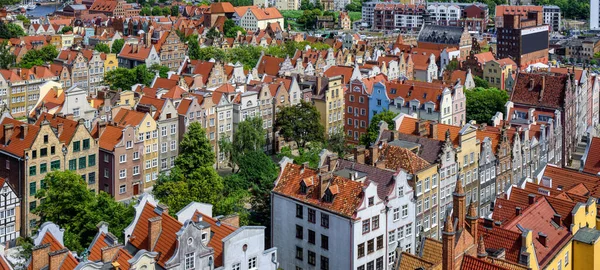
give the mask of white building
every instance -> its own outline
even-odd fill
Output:
[[[591,0],[590,3],[590,30],[600,30],[600,0]]]
[[[338,160],[336,155],[322,155],[320,171],[308,168],[307,164],[300,165],[292,164],[290,159],[285,159],[280,163],[282,170],[272,193],[272,226],[273,244],[278,247],[279,254],[286,254],[279,259],[282,269],[391,269],[395,259],[396,247],[413,253],[415,249],[415,206],[413,200],[413,189],[407,184],[406,174],[402,171],[396,172],[344,160]]]
[[[284,23],[284,19],[280,12],[275,7],[263,8],[259,8],[254,6],[247,9],[245,13],[241,17],[239,21],[239,25],[245,29],[250,31],[254,31],[266,29],[270,23],[279,23],[280,27],[283,27]]]
[[[561,12],[560,7],[553,5],[549,5],[551,6],[543,6],[543,8],[544,24],[548,24],[550,28],[549,30],[552,32],[556,32],[561,30],[562,29],[561,22]],[[592,4],[594,0],[591,1]]]
[[[17,218],[17,214],[20,213],[20,200],[14,190],[4,178],[0,178],[0,187],[1,185],[0,194],[0,243],[7,244],[7,247],[12,247],[16,244],[16,240],[19,236],[19,230],[15,230],[19,228],[20,222]]]

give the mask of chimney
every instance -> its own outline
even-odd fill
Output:
[[[305,162],[301,164],[301,172],[299,173],[304,173],[305,169],[308,168],[309,168],[309,162]]]
[[[168,214],[168,206],[164,204],[160,203],[159,203],[156,208],[158,208],[155,210],[161,214],[161,215],[164,214]]]
[[[13,128],[14,127],[13,124],[5,124],[4,127],[4,144],[6,145],[11,138],[12,138],[13,132],[14,131]]]
[[[515,207],[515,212],[516,216],[520,216],[521,214],[521,207]]]
[[[106,128],[107,124],[107,122],[103,121],[99,121],[98,124],[98,136],[99,136],[103,133]]]
[[[234,227],[238,228],[239,226],[239,215],[235,214],[232,214],[219,219],[222,223],[227,224]]]
[[[434,121],[432,121],[430,125],[431,129],[431,135],[432,139],[437,140],[438,140],[438,123]]]
[[[418,135],[422,137],[428,137],[429,135],[429,129],[427,125],[427,121],[425,120],[420,120],[415,124],[417,125],[417,129],[419,134]]]
[[[561,222],[561,215],[559,214],[554,214],[553,219],[552,219],[556,224],[560,226]]]
[[[539,239],[538,237],[538,239],[541,244],[546,247],[547,247],[547,235],[542,232],[538,232]]]
[[[115,256],[122,246],[120,245],[115,245],[111,246],[108,246],[101,249],[101,258],[104,263],[112,262],[115,257]]]
[[[535,194],[529,194],[528,197],[528,201],[529,205],[532,205],[535,201]]]
[[[532,91],[534,87],[534,85],[535,83],[533,78],[530,78],[529,83],[529,89],[527,90]]]
[[[332,172],[324,172],[319,174],[320,188],[320,198],[323,198],[324,194],[330,183],[330,181],[332,177]]]
[[[379,149],[377,145],[374,145],[369,148],[370,154],[370,160],[369,165],[375,165],[378,160],[379,156],[379,152],[378,154]]]
[[[47,266],[48,266],[49,262],[50,245],[49,243],[47,244],[39,245],[35,247],[32,249],[31,260],[32,268],[38,270],[36,269],[41,269]]]
[[[148,251],[154,251],[154,248],[157,242],[157,241],[162,229],[162,218],[161,216],[158,216],[148,219]]]
[[[493,223],[494,221],[492,219],[488,218],[484,218],[484,222],[483,226],[486,228],[491,229],[493,228]]]
[[[64,124],[62,123],[58,123],[57,126],[58,135],[60,136],[62,133],[64,129]]]
[[[365,150],[365,146],[359,145],[354,148],[354,159],[356,163],[363,164],[365,163],[365,159],[364,154]]]
[[[48,254],[49,258],[49,263],[48,270],[59,270],[62,263],[67,256],[69,251],[67,248],[63,248],[65,249],[58,250],[54,252],[51,252]]]
[[[338,157],[337,154],[332,154],[328,156],[327,157],[327,163],[329,171],[334,171],[334,170],[336,166],[338,161]]]

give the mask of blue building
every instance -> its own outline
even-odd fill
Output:
[[[378,82],[373,85],[372,93],[369,97],[369,124],[372,118],[375,114],[380,113],[384,111],[389,109],[390,100],[387,94],[385,84],[381,82]]]

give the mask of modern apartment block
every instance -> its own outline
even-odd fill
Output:
[[[499,59],[504,58],[512,58],[520,68],[525,68],[531,64],[548,62],[549,34],[549,27],[543,21],[543,16],[541,12],[537,11],[532,11],[527,13],[526,18],[520,15],[510,14],[505,14],[503,18],[502,26],[497,28],[498,37],[497,40],[497,56]]]

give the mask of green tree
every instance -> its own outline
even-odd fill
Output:
[[[180,143],[180,153],[175,161],[175,165],[172,169],[170,175],[161,175],[154,187],[153,194],[162,202],[168,205],[175,213],[191,202],[202,202],[217,205],[222,198],[223,192],[223,181],[212,166],[215,160],[215,155],[212,150],[212,146],[208,140],[205,131],[198,122],[194,122],[188,127],[188,131]]]
[[[162,14],[162,8],[156,6],[154,7],[153,7],[151,12],[152,16],[161,16]]]
[[[11,52],[10,51],[10,45],[9,47],[7,40],[0,42],[0,69],[7,69],[16,63],[16,56]]]
[[[96,226],[101,220],[109,223],[109,231],[119,238],[122,237],[123,229],[132,221],[134,214],[133,208],[117,202],[107,194],[96,195],[87,189],[87,185],[79,175],[72,171],[56,171],[48,174],[45,178],[46,187],[37,192],[36,198],[42,202],[32,212],[40,216],[40,224],[47,221],[53,222],[65,230],[65,246],[71,250],[81,252],[90,243],[97,232]]]
[[[23,36],[26,36],[26,34],[23,28],[22,29],[19,25],[12,23],[5,23],[1,21],[0,22],[0,38],[6,39],[15,38]]]
[[[501,112],[505,113],[505,104],[508,100],[509,96],[505,91],[494,88],[483,88],[477,87],[471,90],[465,91],[466,101],[466,115],[467,121],[474,120],[478,123],[486,123],[491,124],[491,119],[497,112]]]
[[[111,52],[111,48],[107,45],[103,43],[97,43],[94,48],[94,50],[100,52],[107,53],[107,54]]]
[[[162,14],[163,16],[167,16],[171,15],[171,8],[167,6],[166,6],[162,8]]]
[[[477,76],[473,76],[474,81],[475,85],[475,87],[488,88],[490,87],[488,82],[481,78]]]
[[[197,40],[190,40],[188,43],[188,54],[190,58],[190,59],[194,60],[201,59],[202,55],[201,54],[201,49]],[[214,47],[206,47],[209,48],[213,48],[217,49]]]
[[[23,56],[19,65],[24,68],[30,68],[34,66],[41,65],[45,64],[54,60],[58,55],[58,51],[55,46],[51,45],[44,45],[41,49],[37,50],[30,50]]]
[[[22,2],[19,0],[0,0],[0,6],[5,7],[7,6],[16,4]]]
[[[346,135],[343,130],[338,130],[329,136],[327,140],[326,148],[335,153],[340,157],[343,157],[352,148],[346,142]]]
[[[205,61],[207,61],[211,59],[214,59],[218,61],[223,60],[225,60],[225,51],[216,47],[206,47],[197,49],[199,50],[197,59]],[[191,55],[190,53],[190,59],[191,57],[193,59]]]
[[[221,142],[220,146],[221,151],[226,153],[232,165],[234,169],[234,165],[240,167],[239,163],[243,156],[249,153],[262,150],[266,142],[265,137],[266,133],[263,127],[263,122],[261,117],[254,117],[253,118],[249,118],[239,123],[237,129],[233,135],[233,139],[225,138],[223,142]]]
[[[120,52],[121,50],[124,45],[124,40],[122,39],[116,39],[113,43],[111,47],[111,52],[115,54],[121,53]]]
[[[167,78],[168,74],[168,73],[170,70],[169,68],[163,65],[158,64],[154,64],[149,68],[149,72],[150,72],[154,74],[157,72],[159,72],[159,76],[162,78]]]
[[[135,78],[137,79],[137,83],[143,84],[147,86],[150,86],[155,76],[155,74],[154,73],[149,71],[146,65],[138,65],[133,69]]]
[[[320,113],[312,104],[302,101],[301,103],[295,106],[282,107],[276,115],[275,128],[284,139],[288,141],[293,141],[297,144],[298,148],[304,148],[308,142],[321,142],[324,138],[324,128],[320,122]]]
[[[236,25],[234,21],[230,19],[227,19],[224,24],[223,28],[223,32],[225,36],[225,37],[232,38],[238,37],[237,36],[238,31],[240,31],[244,36],[246,33],[245,29],[241,27]]]
[[[382,120],[388,124],[388,129],[393,130],[395,129],[395,124],[393,120],[398,114],[391,111],[385,111],[375,114],[370,121],[370,123],[366,133],[362,137],[361,135],[360,141],[362,145],[368,146],[377,140],[377,138],[379,135],[379,124]]]
[[[458,68],[458,61],[457,59],[453,59],[447,64],[445,70],[448,72],[452,72]]]
[[[206,35],[206,38],[210,39],[214,39],[220,37],[220,33],[219,33],[218,29],[215,28],[217,27],[214,27],[210,28]]]
[[[106,72],[104,80],[109,86],[113,89],[129,90],[136,83],[136,79],[132,71],[128,69],[124,68],[116,68],[116,69]]]
[[[148,16],[152,15],[152,11],[150,7],[144,6],[140,11],[140,15],[143,16]]]
[[[17,20],[18,20],[22,21],[24,25],[30,25],[30,19],[26,17],[26,16],[22,14],[18,14],[17,16]]]
[[[262,52],[262,47],[258,46],[242,45],[237,47],[226,50],[226,61],[234,63],[240,62],[244,67],[244,69],[249,70],[255,67],[259,59]]]
[[[64,26],[59,32],[59,34],[63,34],[68,32],[73,31],[73,27],[71,26]]]
[[[179,16],[179,7],[175,5],[173,6],[171,6],[170,15],[173,16]]]

